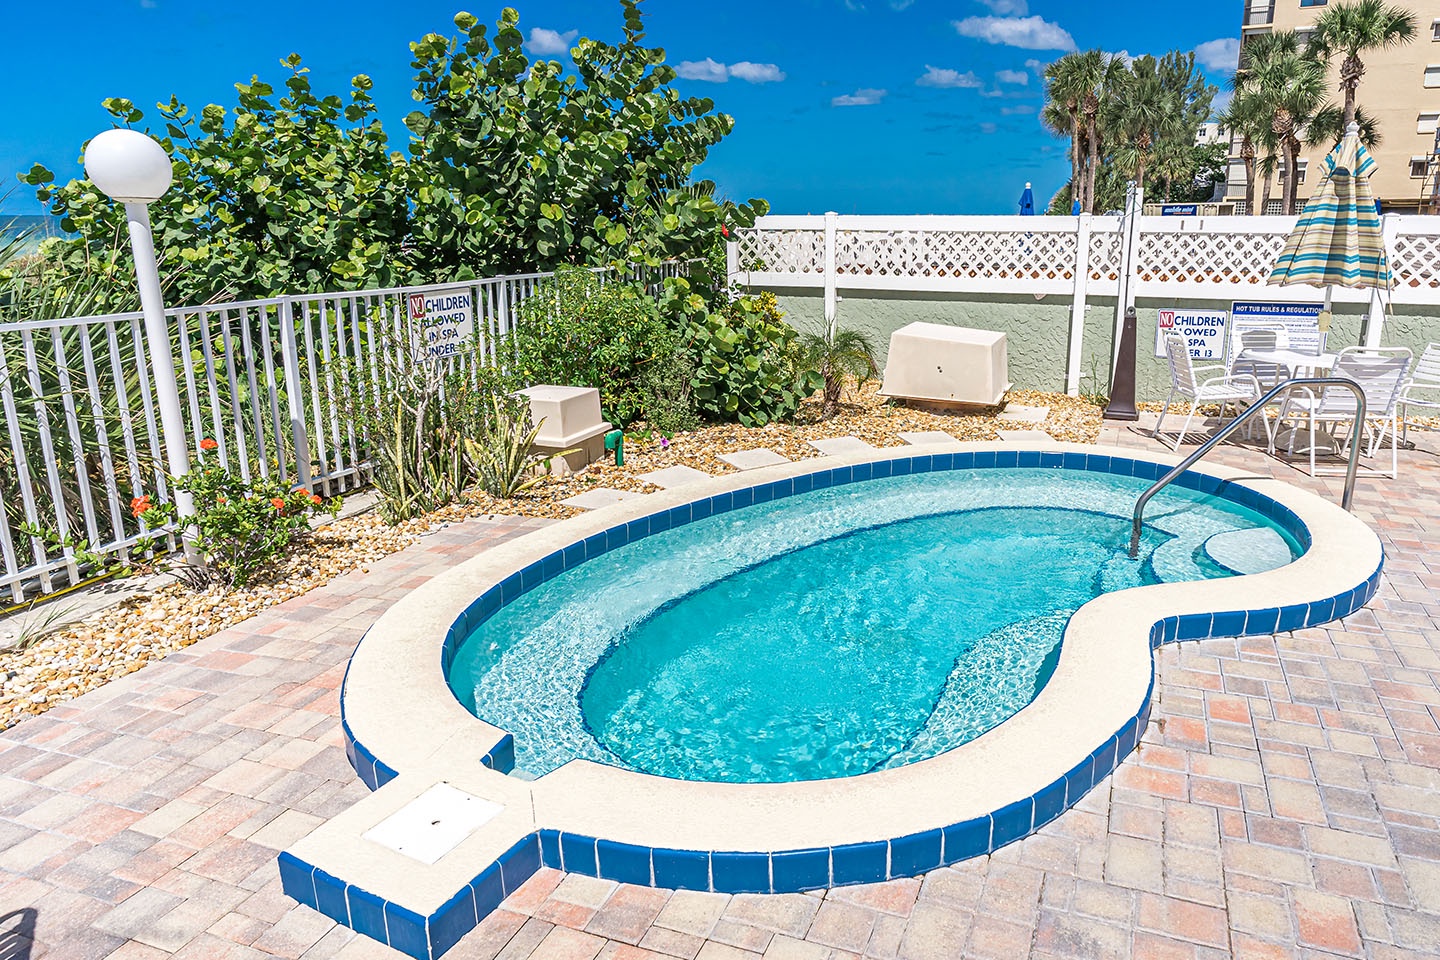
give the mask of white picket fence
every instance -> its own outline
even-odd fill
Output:
[[[765,216],[753,228],[737,230],[728,250],[729,272],[736,282],[762,289],[823,288],[826,318],[833,322],[839,291],[1057,295],[1071,299],[1071,331],[1067,383],[1073,393],[1082,374],[1080,344],[1087,300],[1094,297],[1124,298],[1120,308],[1141,298],[1194,302],[1246,300],[1311,301],[1318,297],[1315,288],[1267,286],[1266,279],[1296,221],[1294,217],[1180,217],[922,216],[845,216],[832,213],[821,216]],[[1384,215],[1382,225],[1396,282],[1390,298],[1393,304],[1440,305],[1440,217]],[[1333,296],[1337,303],[1369,303],[1369,292],[1340,289]]]
[[[503,361],[504,342],[515,326],[518,308],[550,274],[535,273],[427,286],[299,296],[168,309],[172,352],[185,424],[184,441],[196,466],[214,461],[246,478],[268,476],[330,496],[359,486],[368,480],[365,438],[344,409],[342,376],[361,377],[378,391],[395,364],[380,361],[383,350],[408,363],[406,296],[440,289],[467,288],[473,297],[476,341],[472,355]],[[58,549],[21,531],[26,524],[87,541],[97,552],[121,555],[150,532],[131,510],[132,497],[167,498],[165,444],[140,312],[104,316],[26,321],[0,325],[0,402],[9,443],[0,446],[0,498],[6,513],[0,528],[0,598],[15,603],[74,584],[81,574],[72,551]],[[683,265],[670,264],[645,274],[648,283],[683,272]],[[206,437],[219,445],[207,454],[198,447]]]

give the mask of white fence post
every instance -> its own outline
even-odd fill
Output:
[[[1082,212],[1077,218],[1076,248],[1069,345],[1066,373],[1066,393],[1077,397],[1079,393],[1080,370],[1090,268],[1089,255],[1092,214]]]
[[[1385,313],[1385,306],[1381,291],[1377,289],[1372,289],[1364,333],[1363,344],[1367,347],[1381,347]],[[1382,218],[1382,241],[1387,263],[1391,268],[1393,282],[1395,240],[1398,232],[1399,218],[1396,214],[1384,214]]]
[[[285,372],[286,395],[292,438],[296,459],[296,470],[295,485],[310,489],[311,477],[311,464],[308,433],[305,417],[293,305],[291,298],[285,298],[282,302],[280,315],[282,360]]]
[[[739,271],[738,258],[738,244],[732,232],[732,237],[726,243],[726,287],[737,281]]]
[[[829,334],[833,338],[836,328],[837,285],[836,280],[836,240],[838,213],[832,211],[825,214],[824,242],[824,316]]]
[[[1135,304],[1134,286],[1138,273],[1138,250],[1140,238],[1140,217],[1143,206],[1143,189],[1132,180],[1127,186],[1126,202],[1121,227],[1121,239],[1119,281],[1112,337],[1112,378],[1118,358],[1122,326],[1127,308]]]

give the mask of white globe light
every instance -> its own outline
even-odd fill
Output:
[[[122,202],[149,203],[160,198],[169,188],[173,180],[171,160],[161,145],[143,133],[127,129],[112,129],[100,133],[89,142],[84,155],[84,168],[91,181],[108,196]]]

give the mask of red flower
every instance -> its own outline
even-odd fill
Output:
[[[216,440],[207,437],[201,440],[198,447],[203,451],[210,451],[218,448],[219,444]]]
[[[273,507],[278,510],[283,510],[285,506],[285,500],[279,497],[275,497],[270,500]]]
[[[148,494],[144,496],[133,498],[131,503],[132,515],[137,518],[154,507]]]
[[[722,224],[720,231],[723,237],[729,238],[729,234],[728,227]]]
[[[318,505],[322,503],[322,499],[319,495],[311,493],[310,500],[313,504]]]

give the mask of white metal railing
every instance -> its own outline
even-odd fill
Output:
[[[378,390],[394,364],[380,362],[380,351],[410,343],[405,298],[412,293],[464,287],[471,291],[477,355],[498,362],[520,306],[550,274],[536,273],[425,286],[305,295],[168,309],[170,344],[185,427],[183,442],[198,466],[214,461],[246,478],[270,476],[329,495],[358,487],[368,480],[365,437],[344,410],[345,376],[359,377]],[[145,495],[167,498],[163,434],[140,312],[0,324],[0,411],[10,443],[0,445],[0,498],[6,515],[0,525],[0,601],[18,602],[75,583],[81,574],[73,554],[22,532],[26,524],[87,541],[94,550],[121,556],[150,530],[132,513],[131,499]],[[684,266],[670,263],[645,276],[651,282],[680,273]],[[217,442],[212,451],[199,450],[205,437]]]

